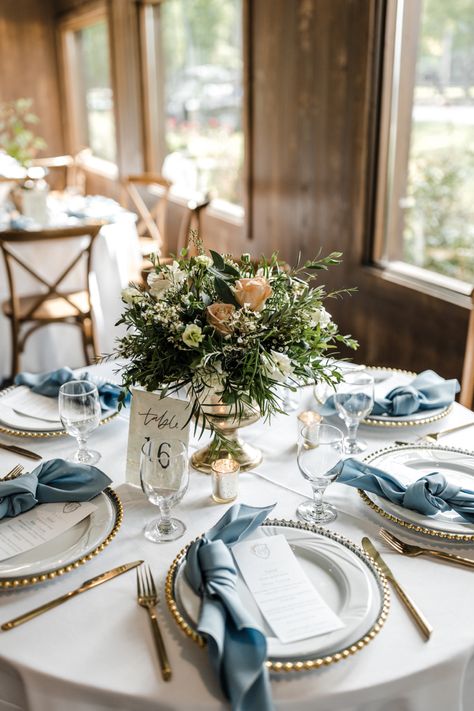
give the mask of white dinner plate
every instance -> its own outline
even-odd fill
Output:
[[[362,424],[369,426],[401,427],[427,424],[443,418],[452,410],[452,404],[444,407],[421,411],[406,415],[394,416],[382,414],[383,415],[369,415],[363,420]],[[387,386],[388,391],[399,385],[404,385],[410,382],[416,377],[416,373],[404,370],[378,367],[369,367],[357,366],[358,369],[363,369],[374,376],[374,381],[375,387],[383,387],[383,383],[390,380],[391,384]],[[318,403],[323,404],[329,396],[334,393],[334,389],[326,383],[322,382],[317,384],[314,388],[314,396]],[[342,370],[353,370],[354,366],[351,364],[346,364]]]
[[[107,545],[117,532],[123,516],[121,501],[114,491],[108,488],[90,501],[97,507],[93,512],[70,529],[48,542],[42,544],[29,551],[17,555],[0,562],[0,588],[10,588],[12,581],[17,581],[14,586],[39,583],[73,569]]]
[[[422,445],[406,445],[391,447],[369,455],[363,460],[383,470],[392,463],[401,464],[413,470],[415,480],[428,473],[439,472],[449,481],[468,489],[474,489],[474,453],[457,448]],[[452,510],[437,513],[433,516],[427,516],[416,511],[399,506],[370,492],[363,492],[363,498],[373,504],[372,508],[396,522],[420,533],[425,533],[455,540],[474,540],[474,526]]]
[[[13,386],[0,393],[0,430],[12,435],[23,436],[53,436],[65,434],[65,431],[59,419],[57,398],[51,398],[31,392],[26,386]],[[119,413],[117,409],[109,409],[101,413],[101,419],[100,424],[104,424]],[[30,415],[41,415],[52,422],[45,422],[40,419],[35,419],[18,414],[13,408],[21,412],[26,412]]]
[[[379,582],[360,550],[348,543],[344,543],[330,532],[317,532],[313,530],[300,530],[289,525],[279,525],[272,522],[259,528],[254,537],[263,537],[283,534],[288,541],[298,561],[314,586],[343,623],[344,628],[295,642],[284,644],[277,639],[266,623],[242,578],[238,575],[237,590],[246,607],[267,635],[269,660],[276,661],[306,659],[329,655],[355,643],[371,629],[381,614],[383,595]],[[191,627],[196,630],[201,601],[189,585],[184,574],[184,565],[180,564],[173,585],[178,608]]]

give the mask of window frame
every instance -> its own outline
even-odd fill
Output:
[[[114,117],[117,129],[117,116],[113,75],[110,18],[105,0],[99,0],[58,18],[57,27],[57,36],[59,67],[59,76],[62,94],[65,98],[65,112],[63,125],[66,150],[72,155],[77,155],[85,146],[86,126],[87,120],[81,99],[81,91],[80,82],[76,80],[80,75],[73,34],[98,22],[105,22],[108,27],[109,44],[108,48],[111,73],[111,82],[114,99]],[[110,161],[93,154],[81,156],[81,162],[87,170],[111,180],[116,180],[118,176],[118,146],[116,137],[116,161]]]
[[[146,171],[159,173],[166,153],[164,133],[159,126],[164,98],[164,81],[160,81],[159,51],[160,31],[160,10],[166,0],[138,0],[138,18],[143,122],[144,166]],[[230,223],[243,227],[245,240],[252,240],[252,186],[253,182],[252,159],[252,104],[251,100],[252,72],[251,4],[250,0],[242,0],[243,87],[242,106],[242,125],[244,144],[244,151],[242,177],[242,205],[229,203],[218,197],[212,200],[207,211],[211,215]],[[171,188],[170,199],[179,204],[194,196],[174,193]]]
[[[400,260],[400,225],[403,218],[403,207],[394,205],[401,192],[401,186],[406,179],[411,130],[399,131],[400,124],[410,125],[415,74],[412,70],[417,56],[417,38],[423,0],[385,0],[379,26],[379,41],[375,52],[374,65],[380,68],[379,82],[374,81],[376,96],[375,128],[374,137],[375,149],[371,157],[373,180],[372,202],[370,206],[368,263],[371,273],[387,281],[463,307],[470,306],[469,296],[473,285]],[[400,76],[411,76],[413,81],[400,82]]]

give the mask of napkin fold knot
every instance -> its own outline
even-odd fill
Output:
[[[77,376],[69,367],[64,367],[53,371],[37,374],[25,372],[21,373],[16,376],[14,381],[16,385],[24,385],[30,388],[34,393],[53,398],[57,398],[61,387],[64,383],[80,380],[88,380],[88,375],[87,371]],[[117,409],[119,396],[122,389],[121,387],[108,382],[97,385],[97,388],[102,411],[112,409]],[[124,404],[128,404],[131,395],[127,393]]]
[[[370,414],[376,416],[386,415],[397,417],[406,416],[421,411],[446,407],[453,403],[456,395],[460,389],[457,379],[446,380],[430,369],[419,374],[409,383],[395,387],[384,395],[376,395],[374,404]],[[337,413],[334,395],[330,395],[324,403],[316,408],[322,416],[331,416]]]
[[[342,471],[337,481],[362,490],[369,491],[403,507],[411,509],[430,516],[451,509],[469,522],[474,522],[474,490],[469,490],[447,481],[444,475],[438,472],[432,472],[407,485],[401,482],[395,475],[351,458],[344,460]]]
[[[54,459],[43,463],[29,473],[25,473],[14,479],[0,481],[0,518],[16,516],[29,510],[38,504],[44,503],[89,501],[96,496],[110,484],[111,480],[106,474],[96,467],[84,464],[69,463],[61,459]]]
[[[260,508],[252,507],[241,504],[232,506],[207,534],[191,545],[188,551],[185,569],[186,578],[194,591],[202,597],[202,602],[197,630],[207,638],[210,662],[219,678],[223,692],[230,701],[234,711],[269,711],[273,710],[268,672],[265,666],[267,651],[266,637],[243,605],[236,590],[237,571],[229,546],[243,539],[257,528],[275,506]]]

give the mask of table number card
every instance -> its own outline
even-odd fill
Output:
[[[140,449],[147,438],[156,442],[167,442],[182,441],[187,447],[189,438],[189,402],[171,397],[160,398],[158,393],[148,392],[138,388],[133,388],[131,406],[127,456],[126,481],[135,485],[140,486]]]

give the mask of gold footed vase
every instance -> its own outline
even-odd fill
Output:
[[[242,471],[251,469],[259,465],[263,458],[262,452],[257,448],[245,442],[239,435],[238,429],[254,423],[260,419],[260,410],[246,405],[241,412],[237,412],[235,406],[225,405],[215,391],[209,391],[203,408],[207,419],[217,431],[212,442],[194,453],[191,458],[192,466],[199,471],[210,474],[211,470],[211,463],[217,459],[231,457],[239,462]],[[220,435],[227,440],[223,442]]]

